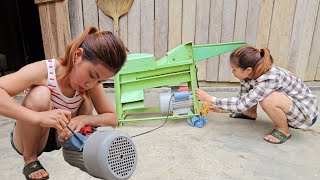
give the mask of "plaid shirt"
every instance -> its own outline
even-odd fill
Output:
[[[247,79],[241,81],[240,93],[237,97],[225,98],[221,98],[213,97],[212,100],[213,104],[222,109],[227,110],[233,112],[243,112],[253,106],[257,104],[270,94],[275,91],[282,92],[292,99],[294,105],[290,108],[288,114],[287,112],[288,123],[292,126],[299,128],[305,128],[310,127],[312,123],[312,119],[316,117],[318,113],[318,106],[316,102],[316,97],[306,85],[298,78],[293,75],[288,71],[279,67],[273,66],[270,70],[255,80]]]

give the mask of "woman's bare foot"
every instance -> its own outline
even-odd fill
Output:
[[[247,111],[243,112],[243,114],[253,119],[256,119],[257,117],[257,113],[255,112],[254,112]]]

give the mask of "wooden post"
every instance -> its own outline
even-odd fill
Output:
[[[42,34],[43,43],[45,54],[46,59],[52,58],[63,57],[64,56],[67,43],[69,43],[71,39],[70,32],[70,28],[68,8],[68,1],[62,0],[33,0],[38,5],[40,21]]]

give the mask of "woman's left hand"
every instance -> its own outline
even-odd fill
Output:
[[[77,116],[71,119],[68,125],[68,126],[74,133],[78,133],[86,124],[87,118],[85,115],[79,115],[81,116]],[[63,140],[68,140],[70,136],[72,133],[67,127],[63,129],[60,134],[60,138],[63,142]]]

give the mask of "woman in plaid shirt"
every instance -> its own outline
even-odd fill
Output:
[[[276,144],[283,143],[291,137],[289,127],[301,129],[305,129],[312,126],[317,119],[318,109],[316,101],[316,97],[306,85],[297,77],[292,74],[288,71],[277,66],[273,65],[273,60],[268,48],[258,49],[251,46],[242,46],[234,51],[230,57],[230,62],[234,76],[240,80],[241,88],[239,95],[237,97],[225,98],[219,98],[211,96],[202,90],[197,89],[197,95],[199,100],[207,101],[213,103],[212,111],[217,112],[229,111],[234,112],[229,117],[238,118],[243,118],[255,120],[257,116],[257,104],[259,103],[262,108],[275,124],[275,129],[263,138],[267,141]]]

